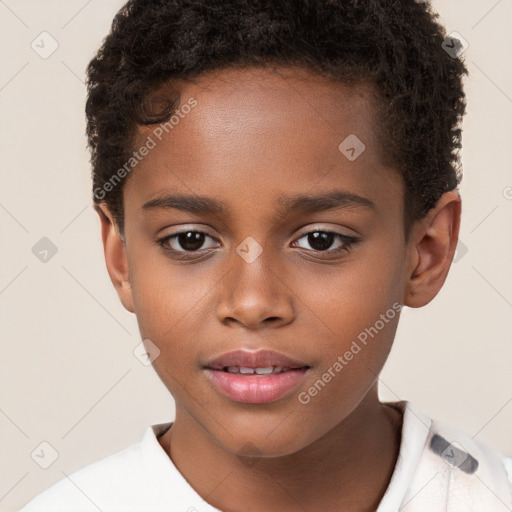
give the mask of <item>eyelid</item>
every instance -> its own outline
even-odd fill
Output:
[[[159,236],[159,238],[166,238],[188,232],[193,231],[191,232],[196,232],[203,233],[209,236],[214,239],[218,240],[216,236],[215,236],[206,228],[202,226],[192,225],[184,225],[177,230],[170,233]]]
[[[300,229],[299,234],[295,235],[299,238],[309,233],[318,231],[336,234],[342,236],[357,238],[361,236],[353,231],[355,230],[345,227],[345,231],[346,230],[351,232],[340,232],[339,229],[343,229],[340,227],[336,228],[323,225],[319,224],[315,224],[311,225],[306,225],[303,232],[302,228]]]

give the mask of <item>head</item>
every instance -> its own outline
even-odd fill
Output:
[[[465,107],[461,81],[466,67],[443,51],[444,32],[427,3],[368,1],[293,2],[268,0],[207,2],[133,0],[120,10],[106,39],[88,69],[88,137],[92,152],[94,203],[100,216],[108,272],[125,308],[136,314],[142,338],[151,340],[161,353],[152,365],[175,398],[177,414],[201,426],[219,445],[239,454],[248,444],[267,456],[297,452],[344,420],[371,396],[394,339],[401,306],[420,307],[432,301],[444,283],[455,251],[460,221],[459,166],[460,123]],[[207,363],[224,352],[239,349],[273,349],[309,367],[295,392],[268,403],[248,404],[227,398],[212,387],[207,376]]]

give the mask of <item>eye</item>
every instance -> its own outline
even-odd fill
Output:
[[[203,245],[206,239],[212,239],[214,238],[204,232],[188,229],[165,237],[158,240],[158,243],[164,250],[174,254],[186,254],[192,252],[196,252],[206,248]],[[212,247],[206,247],[207,249]]]
[[[217,241],[216,239],[204,232],[192,229],[188,229],[164,237],[157,240],[158,245],[160,245],[165,252],[176,258],[188,259],[195,253],[200,253],[206,249],[210,249],[215,246],[203,246],[208,239]],[[352,246],[356,244],[359,240],[358,238],[330,231],[317,229],[303,234],[295,243],[300,247],[308,249],[298,243],[304,239],[311,247],[310,251],[332,255],[349,252]],[[330,248],[336,240],[340,243],[334,248]]]
[[[307,244],[311,246],[313,251],[318,252],[326,252],[332,254],[338,254],[344,252],[349,252],[352,246],[360,240],[355,237],[329,231],[315,230],[304,234],[300,237],[296,243],[304,238]],[[339,245],[333,249],[329,249],[335,241],[340,241]],[[308,248],[301,246],[299,243],[299,247]]]

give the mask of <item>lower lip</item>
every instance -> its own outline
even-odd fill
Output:
[[[302,382],[308,369],[306,368],[290,370],[284,373],[258,376],[254,374],[246,375],[235,374],[208,368],[207,373],[214,386],[220,393],[237,402],[246,403],[267,403],[275,401],[283,397],[288,394]]]

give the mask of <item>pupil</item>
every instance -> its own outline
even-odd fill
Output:
[[[324,250],[329,248],[333,242],[334,237],[334,233],[317,232],[313,232],[308,235],[308,241],[313,249],[318,250]]]
[[[179,234],[178,238],[179,244],[182,248],[186,250],[193,251],[198,250],[202,246],[204,242],[204,238],[205,234],[197,232],[185,232]]]

